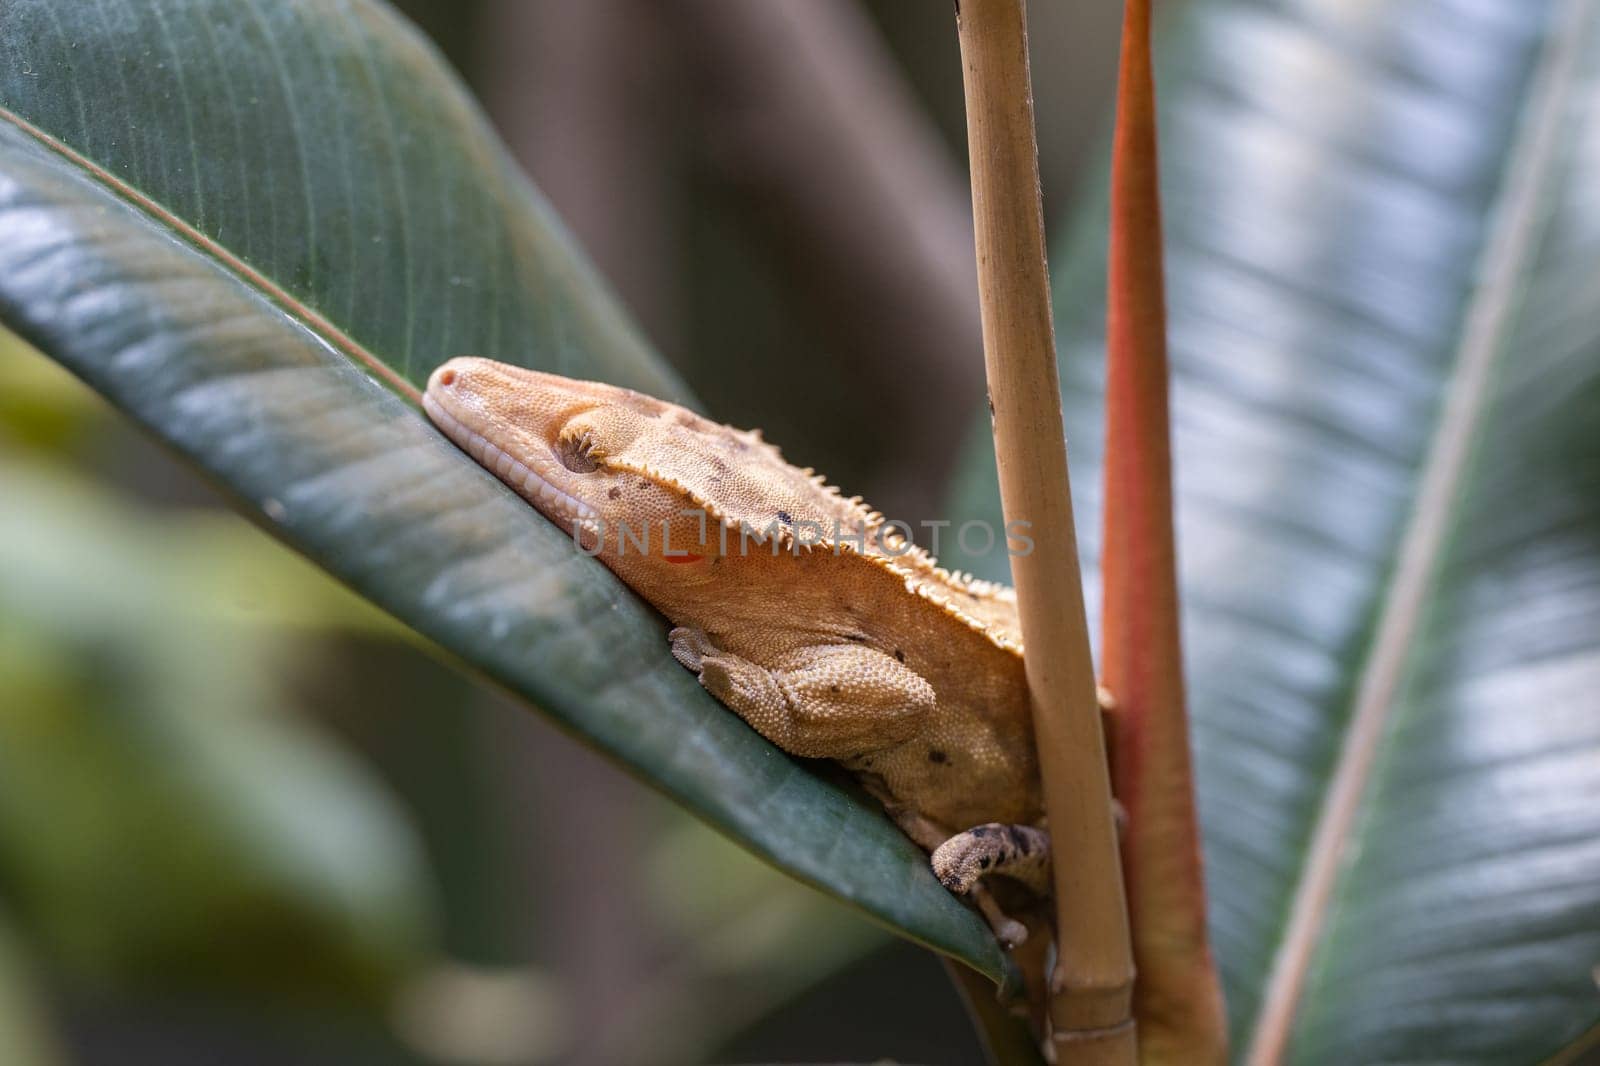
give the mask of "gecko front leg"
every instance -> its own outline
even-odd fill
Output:
[[[782,653],[768,667],[717,648],[702,630],[680,626],[669,633],[673,655],[681,664],[698,673],[702,686],[770,741],[793,755],[814,758],[846,759],[901,743],[913,737],[935,705],[935,691],[925,679],[892,657],[858,644],[808,646]]]
[[[1017,881],[1041,898],[1048,895],[1050,876],[1050,844],[1047,832],[1032,826],[990,823],[955,834],[932,850],[931,865],[940,882],[953,893],[971,898],[981,911],[1004,946],[1013,950],[1027,939],[1027,927],[1003,911],[983,879],[990,875],[1001,875]]]
[[[935,873],[946,887],[957,894],[968,894],[982,877],[994,874],[1004,875],[1020,882],[1039,895],[1048,895],[1050,874],[1050,841],[1046,831],[1032,826],[992,823],[972,828],[951,837],[934,850],[931,860]]]
[[[926,818],[909,810],[891,808],[890,814],[909,837],[931,853],[930,865],[941,883],[954,894],[970,899],[982,914],[1001,943],[1009,951],[1027,942],[1028,926],[1008,914],[981,878],[996,873],[1012,876],[1040,898],[1048,894],[1049,866],[1049,835],[1030,826],[986,825],[952,835]],[[1030,856],[1022,857],[1019,850],[999,846],[1012,830],[1024,835]],[[1003,855],[1016,861],[1001,861]]]

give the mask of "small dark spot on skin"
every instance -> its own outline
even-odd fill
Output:
[[[640,478],[637,486],[642,489],[646,489],[650,488],[651,484],[649,480],[644,478]]]
[[[992,419],[995,415],[995,407],[992,399],[992,395],[986,393],[986,400],[989,412]]]
[[[943,751],[938,749],[930,749],[927,754],[928,761],[935,764],[943,764],[947,762],[948,758],[947,754]]]
[[[711,565],[716,566],[721,565],[722,561],[723,561],[721,556],[716,556],[712,558]]]
[[[864,642],[868,639],[866,635],[858,633],[849,633],[844,635],[846,640],[859,643]]]
[[[793,520],[789,513],[783,510],[779,510],[776,516],[779,521],[786,525],[793,525]]]
[[[608,498],[612,500],[620,499],[622,495],[622,491],[620,487],[612,487],[608,492]]]
[[[897,648],[893,653],[898,662],[903,663],[907,660],[902,650]]]
[[[969,831],[972,836],[976,838],[987,838],[994,835],[994,829],[990,826],[985,825],[973,828]]]
[[[829,686],[829,691],[834,694],[838,694],[840,692],[840,688],[837,684],[833,684]]]

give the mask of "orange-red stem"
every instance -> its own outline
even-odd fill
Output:
[[[1137,970],[1134,1004],[1144,1063],[1220,1063],[1226,1059],[1226,1031],[1220,988],[1208,943],[1200,841],[1193,790],[1181,652],[1169,432],[1168,369],[1154,85],[1151,60],[1149,0],[1126,0],[1113,158],[1109,273],[1107,431],[1103,552],[1103,682],[1116,701],[1112,742],[1114,790],[1130,815],[1122,852]]]

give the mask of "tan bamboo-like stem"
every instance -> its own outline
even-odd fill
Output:
[[[1055,854],[1054,883],[1059,948],[1049,1011],[1058,1058],[1065,1063],[1135,1063],[1137,1033],[1131,1016],[1132,954],[1071,507],[1042,218],[1023,0],[959,0],[957,19],[965,89],[982,327],[1002,500],[1008,530],[1024,529],[1033,550],[1012,557],[1047,816]]]

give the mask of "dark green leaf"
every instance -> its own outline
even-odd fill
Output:
[[[1289,1061],[1536,1062],[1600,1020],[1600,557],[1600,154],[1600,32],[1594,3],[1302,3],[1297,0],[1197,0],[1168,33],[1161,74],[1180,533],[1191,700],[1216,952],[1223,966],[1237,1051],[1266,1050],[1280,1024]],[[1104,204],[1085,217],[1057,270],[1060,349],[1083,542],[1097,550]],[[955,519],[997,515],[991,452],[975,447]],[[1305,940],[1285,945],[1296,900]],[[1342,819],[1334,782],[1351,785]],[[1307,891],[1325,869],[1326,899]]]
[[[776,751],[705,694],[668,656],[661,620],[502,486],[447,444],[375,374],[403,393],[446,357],[469,352],[681,398],[685,391],[640,340],[430,48],[385,8],[366,0],[136,0],[64,5],[55,0],[4,0],[0,34],[0,317],[224,484],[274,531],[380,605],[542,709],[759,855],[910,936],[999,977],[1006,963],[982,922],[936,884],[922,855],[871,806]]]

